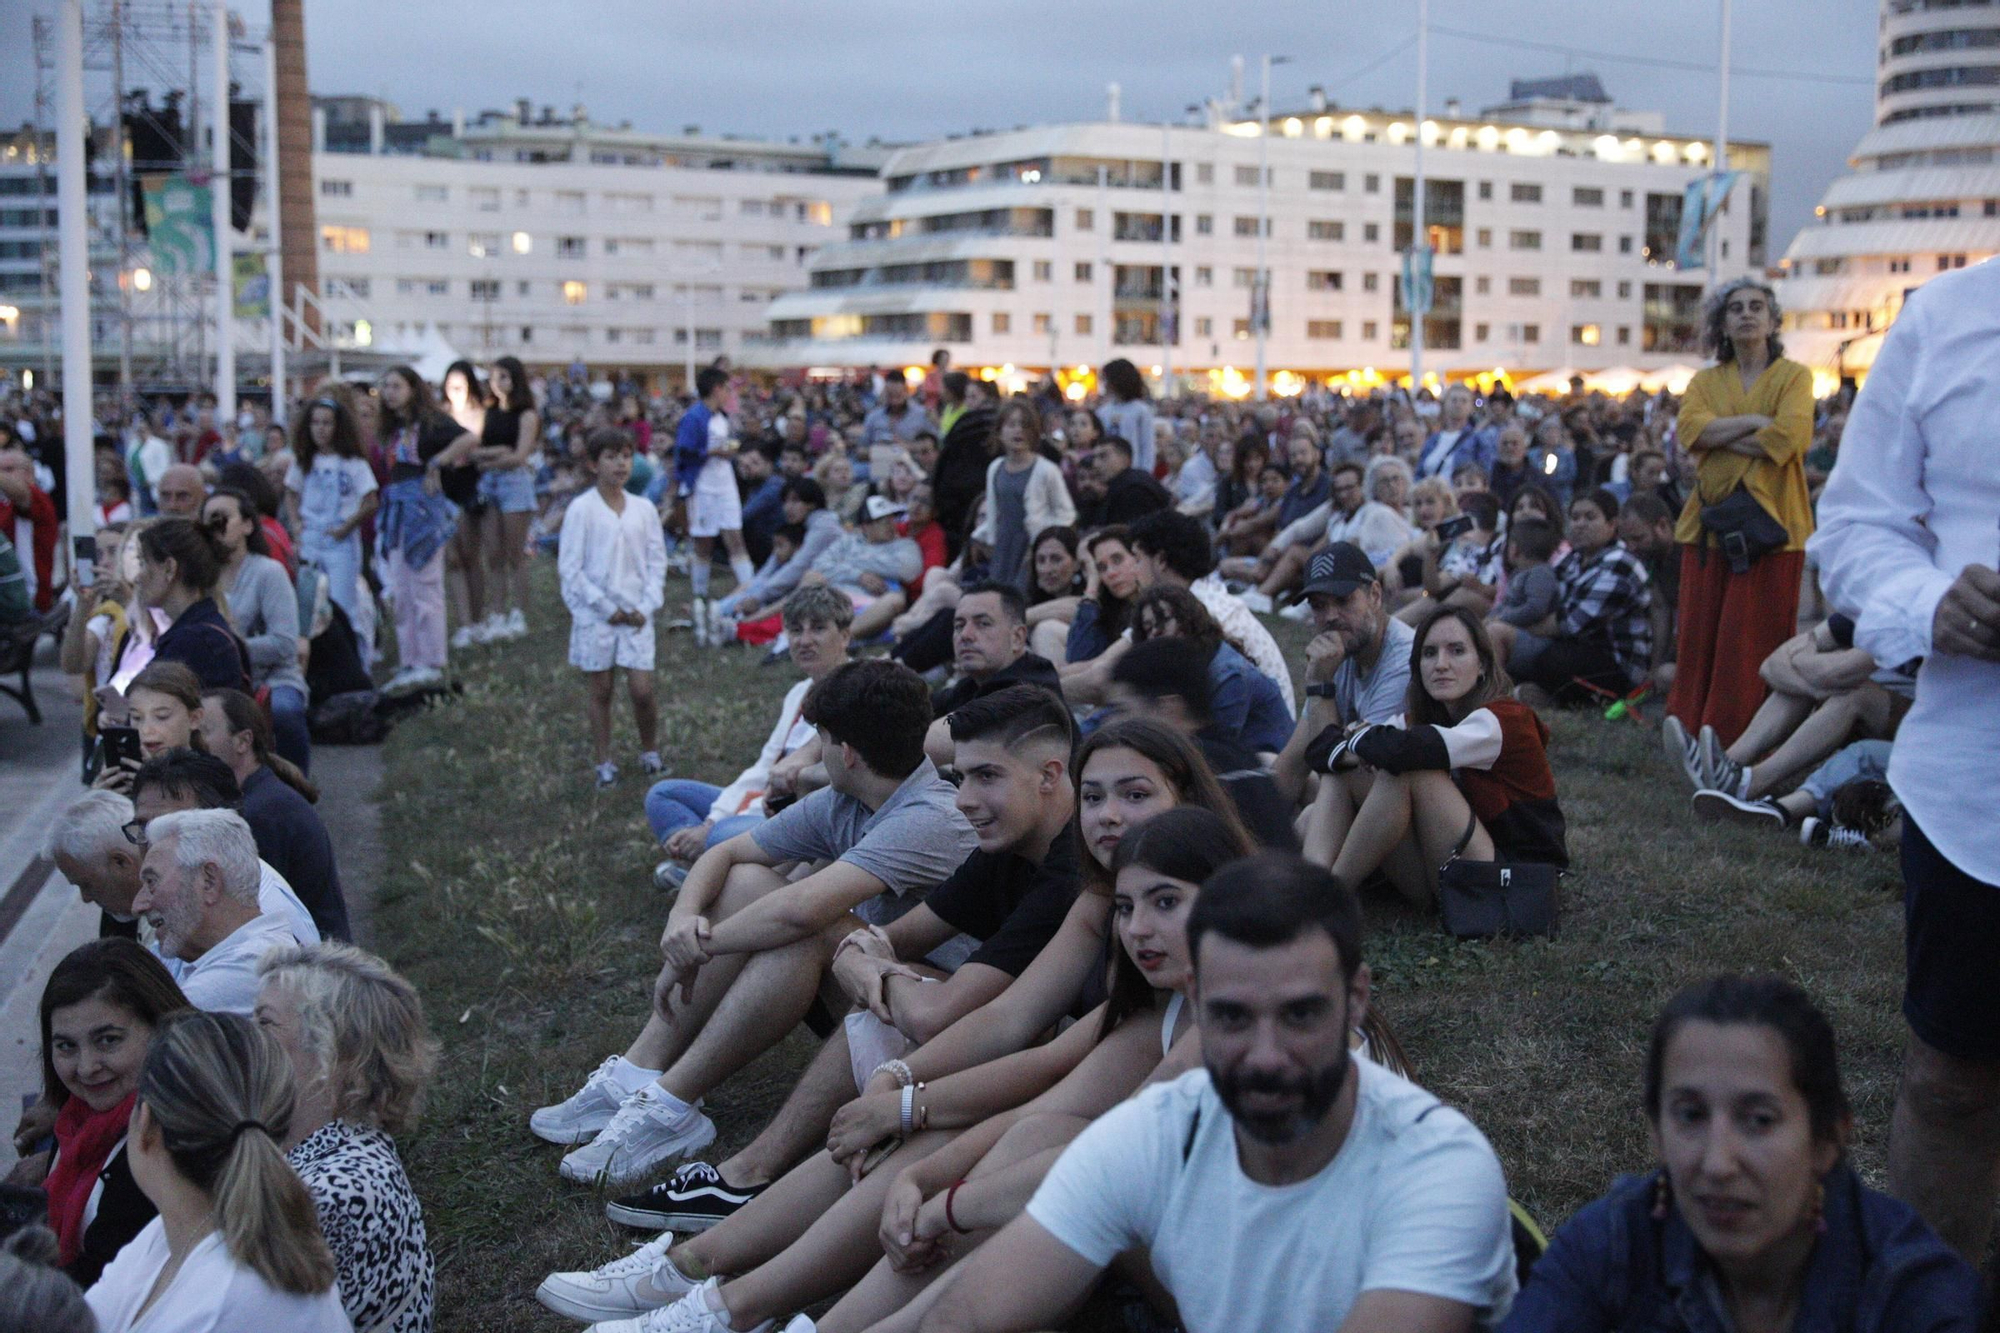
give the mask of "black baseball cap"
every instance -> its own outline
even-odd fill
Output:
[[[1302,592],[1307,595],[1322,594],[1345,598],[1360,588],[1378,580],[1377,571],[1361,549],[1350,542],[1338,542],[1312,558]]]

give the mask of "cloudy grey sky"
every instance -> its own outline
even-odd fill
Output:
[[[1230,54],[1245,54],[1253,92],[1259,54],[1290,56],[1274,73],[1274,105],[1300,106],[1313,83],[1342,105],[1414,106],[1416,0],[1361,5],[1272,0],[1061,3],[1056,0],[1017,0],[990,10],[869,0],[749,0],[729,6],[673,0],[484,0],[475,7],[412,5],[406,0],[307,0],[309,59],[313,91],[378,93],[419,119],[430,109],[506,107],[518,96],[564,108],[581,100],[596,120],[783,137],[836,129],[850,139],[917,140],[970,129],[1103,116],[1106,82],[1122,84],[1125,118],[1157,120],[1226,87]],[[1671,131],[1710,135],[1717,123],[1718,0],[1431,0],[1430,105],[1458,96],[1470,111],[1505,97],[1508,78],[1593,71],[1622,106],[1664,110]],[[1774,145],[1773,258],[1801,225],[1871,119],[1877,5],[1871,0],[1736,0],[1730,135]],[[34,111],[28,16],[56,12],[54,0],[27,0],[0,16],[0,123],[19,123]],[[239,9],[259,32],[268,10],[252,0]],[[1750,71],[1793,71],[1813,78],[1773,78]]]

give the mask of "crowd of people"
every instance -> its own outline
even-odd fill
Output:
[[[323,650],[400,695],[445,689],[454,653],[503,652],[527,630],[525,562],[553,553],[599,789],[618,785],[616,677],[625,674],[665,910],[656,983],[628,1038],[528,1119],[568,1182],[606,1190],[608,1219],[656,1238],[540,1282],[542,1305],[607,1333],[1030,1329],[1061,1325],[1093,1294],[1131,1328],[1976,1329],[2000,1108],[1979,949],[2000,939],[1991,855],[1926,792],[1970,781],[1964,744],[1942,738],[2000,661],[2000,576],[1979,562],[1994,521],[1969,445],[1928,439],[1921,412],[1968,410],[1910,364],[1959,330],[1948,309],[1893,336],[1867,393],[1815,403],[1806,369],[1783,358],[1774,293],[1747,279],[1712,294],[1706,329],[1717,360],[1680,395],[1305,394],[1268,404],[1152,394],[1129,361],[1102,366],[1095,395],[1046,382],[1011,397],[938,355],[920,384],[893,370],[836,383],[759,384],[715,363],[677,401],[498,363],[321,387],[282,430],[149,410],[102,472],[96,578],[71,581],[63,660],[89,694],[85,793],[48,833],[50,860],[104,916],[105,937],[64,959],[42,997],[43,1095],[17,1132],[21,1178],[44,1189],[55,1258],[107,1330],[180,1308],[190,1329],[248,1309],[278,1328],[429,1329],[434,1276],[420,1209],[393,1142],[414,1121],[433,1057],[415,992],[382,961],[347,944],[346,904],[308,770]],[[1426,912],[1485,872],[1500,887],[1570,862],[1547,711],[1581,703],[1619,715],[1662,704],[1666,756],[1699,815],[1792,830],[1810,847],[1900,850],[1909,884],[1911,1060],[1896,1115],[1891,1197],[1860,1181],[1833,1028],[1801,989],[1776,977],[1720,975],[1684,988],[1658,1015],[1638,1092],[1659,1165],[1621,1180],[1544,1242],[1475,1120],[1429,1094],[1370,985],[1360,900],[1383,890]],[[676,773],[653,682],[663,634],[728,670],[785,662],[798,673],[762,746],[726,787]],[[822,1043],[768,1123],[721,1161],[707,1098],[804,1023]],[[4,533],[35,553],[53,466],[46,415],[0,447]],[[1289,659],[1264,616],[1309,623],[1307,646]],[[44,562],[24,582],[48,614],[61,570]],[[375,667],[379,626],[392,623],[397,670]],[[1905,721],[1931,742],[1916,759],[1896,740]]]

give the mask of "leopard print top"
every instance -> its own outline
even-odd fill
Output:
[[[431,1333],[434,1321],[434,1268],[420,1207],[391,1138],[381,1130],[334,1119],[294,1147],[287,1156],[313,1198],[325,1238],[335,1260],[340,1297],[356,1333]]]

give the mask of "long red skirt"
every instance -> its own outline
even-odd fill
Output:
[[[1668,710],[1693,734],[1704,724],[1713,728],[1725,745],[1733,742],[1746,728],[1767,693],[1759,672],[1763,660],[1796,632],[1799,591],[1805,562],[1804,552],[1772,552],[1759,559],[1742,575],[1732,574],[1721,551],[1686,545],[1683,549],[1678,609],[1677,660]]]

